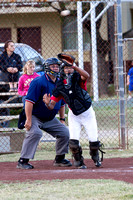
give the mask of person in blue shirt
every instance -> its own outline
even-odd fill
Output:
[[[50,111],[46,106],[44,102],[43,101],[43,94],[48,93],[52,94],[52,92],[55,87],[56,83],[58,79],[59,72],[60,62],[57,58],[50,58],[45,61],[45,71],[44,75],[38,77],[31,82],[25,101],[25,107],[26,119],[25,126],[26,132],[26,136],[23,142],[20,159],[18,161],[17,168],[22,169],[33,169],[34,167],[29,163],[29,159],[33,159],[36,151],[37,146],[42,136],[42,130],[46,131],[48,133],[54,137],[56,138],[56,155],[54,163],[54,166],[72,166],[71,162],[69,160],[65,159],[65,154],[68,153],[69,134],[69,130],[68,129],[65,125],[65,120],[64,116],[65,112],[65,102],[62,100],[57,103],[54,109]],[[60,120],[60,121],[55,117],[59,110]]]
[[[129,101],[132,97],[133,87],[133,62],[132,60],[131,67],[128,72],[127,77],[128,93],[129,95],[128,98]]]

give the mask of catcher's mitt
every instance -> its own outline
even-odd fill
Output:
[[[75,58],[71,55],[61,53],[57,55],[59,60],[63,62],[64,64],[68,66],[72,66],[75,60]]]

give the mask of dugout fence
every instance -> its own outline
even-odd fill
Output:
[[[127,67],[131,60],[130,55],[131,48],[127,45],[128,41],[123,42],[121,28],[121,1],[110,0],[96,1],[58,1],[28,0],[22,1],[16,0],[0,1],[0,18],[1,22],[0,27],[0,52],[2,52],[3,43],[9,39],[11,39],[16,43],[22,43],[28,45],[42,56],[44,60],[50,57],[57,57],[57,54],[63,52],[73,55],[76,59],[76,63],[81,67],[88,71],[90,78],[87,83],[87,88],[93,100],[93,107],[95,111],[98,125],[99,135],[99,140],[104,143],[104,148],[115,149],[119,149],[132,148],[132,144],[129,139],[132,137],[132,124],[129,120],[131,113],[132,99],[129,103],[127,100],[127,90],[125,81],[126,77]],[[22,104],[21,97],[16,93],[10,93],[7,80],[2,80],[2,77],[0,73],[0,97],[1,101],[0,106],[0,152],[3,153],[20,151],[23,139],[25,134],[25,130],[21,131],[17,128],[17,124],[18,116],[21,111],[23,105]],[[24,52],[20,49],[19,53],[23,61],[23,66],[27,59],[34,59],[36,63],[36,69],[40,75],[43,73],[41,68],[42,64],[39,59],[28,47]],[[39,147],[48,150],[54,149],[55,139],[46,133],[44,133],[39,145]],[[88,149],[88,137],[83,128],[82,129],[80,142],[84,149]],[[61,17],[60,12],[66,9],[70,10],[70,15]],[[123,54],[128,57],[121,59],[125,62],[121,63],[120,57],[124,55]],[[66,119],[67,117],[68,109],[66,105]],[[123,49],[123,43],[124,45],[124,52]]]

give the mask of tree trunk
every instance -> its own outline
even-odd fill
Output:
[[[100,96],[105,95],[106,95],[108,91],[107,92],[108,86],[108,78],[109,70],[107,62],[105,62],[105,58],[99,53],[98,54],[98,58],[97,56],[98,60],[98,75],[99,79],[98,77],[99,94]]]

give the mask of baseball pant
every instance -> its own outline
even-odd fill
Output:
[[[82,126],[84,126],[86,132],[88,136],[88,140],[91,142],[94,142],[98,140],[97,121],[96,123],[96,120],[95,113],[92,107],[92,105],[88,110],[82,113],[77,116],[73,114],[73,112],[69,109],[68,117],[69,131],[70,135],[70,139],[74,139],[79,140],[80,138],[80,134]]]
[[[37,117],[33,116],[32,117],[32,125],[30,130],[28,131],[26,131],[26,135],[24,140],[23,143],[21,153],[21,158],[33,159],[36,151],[37,146],[43,133],[42,133],[41,129],[45,131],[51,135],[55,138],[56,138],[56,155],[62,155],[68,153],[69,132],[68,128],[57,119],[55,117],[53,120],[45,122],[40,121]]]

